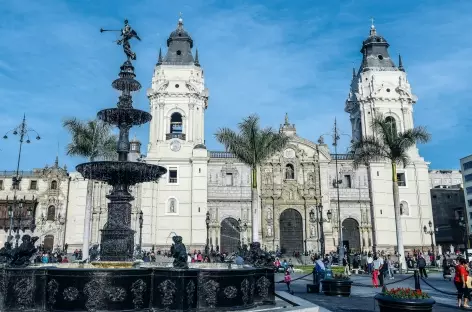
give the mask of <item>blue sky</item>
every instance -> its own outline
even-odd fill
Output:
[[[472,153],[467,131],[472,130],[470,112],[472,97],[469,86],[472,79],[472,1],[334,1],[284,1],[196,0],[175,2],[152,0],[137,1],[100,0],[16,0],[2,2],[0,26],[0,135],[19,124],[24,112],[30,127],[41,133],[43,139],[26,146],[22,155],[21,168],[28,171],[52,163],[59,152],[60,163],[72,168],[82,160],[65,156],[65,148],[70,136],[60,127],[63,117],[94,118],[98,110],[116,105],[118,93],[110,87],[124,58],[122,52],[113,42],[114,34],[99,34],[99,28],[120,28],[125,17],[143,40],[132,45],[138,56],[136,71],[143,88],[135,97],[135,106],[145,110],[149,108],[145,90],[149,87],[159,48],[165,48],[168,35],[175,28],[179,12],[183,12],[185,27],[191,34],[198,49],[210,94],[209,107],[206,114],[206,143],[209,149],[221,149],[212,136],[218,128],[224,126],[234,127],[242,118],[252,113],[259,113],[263,124],[278,128],[287,111],[299,135],[314,141],[322,134],[331,130],[336,116],[343,132],[350,133],[349,116],[344,112],[353,66],[358,68],[362,56],[359,52],[362,41],[368,34],[372,15],[378,32],[388,40],[392,57],[401,52],[410,83],[419,100],[415,107],[415,124],[427,126],[433,137],[432,143],[420,146],[420,152],[433,168],[459,168],[459,158]],[[0,141],[0,170],[14,170],[19,144],[11,137]],[[148,135],[148,125],[131,130],[146,146]]]

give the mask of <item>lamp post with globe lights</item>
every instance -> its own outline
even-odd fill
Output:
[[[15,174],[12,180],[12,187],[14,192],[13,199],[14,197],[13,207],[10,207],[9,211],[10,217],[10,226],[9,230],[8,241],[11,241],[13,238],[12,234],[13,220],[13,214],[21,215],[17,212],[18,206],[17,208],[18,203],[16,194],[19,189],[20,183],[22,179],[19,174],[19,169],[23,144],[24,143],[30,144],[31,142],[29,135],[30,133],[34,133],[36,136],[36,141],[41,139],[38,133],[34,129],[28,128],[26,121],[25,114],[20,125],[9,131],[4,134],[3,138],[8,140],[8,135],[11,134],[19,137],[19,150],[17,160],[17,165]],[[17,232],[17,236],[20,234]],[[18,239],[17,241],[17,247],[18,245]]]
[[[139,213],[139,227],[140,231],[139,238],[139,250],[140,256],[142,253],[142,237],[143,221],[143,212],[142,209]]]
[[[326,216],[327,214],[327,219],[324,219],[323,214],[323,206],[321,202],[316,206],[316,208],[318,212],[318,217],[315,217],[315,211],[312,209],[309,214],[310,220],[313,223],[318,222],[320,231],[319,235],[320,249],[320,255],[323,257],[325,254],[325,250],[324,229],[324,222],[331,222],[332,214],[331,210],[328,210]]]
[[[432,220],[428,222],[429,227],[429,231],[428,228],[425,224],[423,228],[425,234],[429,234],[431,238],[431,246],[433,255],[435,255],[435,249],[434,244],[433,235],[438,232],[438,228],[433,228]]]

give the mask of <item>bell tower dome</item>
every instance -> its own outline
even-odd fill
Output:
[[[166,167],[168,174],[155,186],[150,185],[145,196],[153,196],[153,203],[147,202],[148,209],[152,210],[158,224],[154,230],[153,244],[162,248],[167,244],[166,239],[172,231],[182,236],[186,245],[191,249],[203,249],[205,245],[207,201],[207,178],[208,152],[204,145],[204,130],[205,112],[208,106],[208,90],[205,86],[204,71],[199,60],[199,53],[194,47],[195,42],[190,34],[184,27],[184,22],[181,16],[176,27],[170,34],[166,42],[168,51],[159,51],[151,85],[147,92],[152,116],[149,139],[148,151],[144,160],[148,163],[158,163]]]
[[[181,149],[190,153],[195,145],[204,143],[204,114],[208,104],[208,91],[205,86],[204,79],[204,72],[199,62],[197,49],[194,57],[192,50],[194,46],[194,42],[190,34],[184,27],[183,19],[179,18],[176,29],[171,32],[167,40],[167,50],[165,54],[160,49],[152,80],[152,85],[147,94],[150,101],[152,119],[150,129],[150,137],[148,149],[148,158],[157,157],[157,154],[164,155],[157,151],[162,148],[168,150],[172,144],[174,150],[180,150],[180,146],[187,146],[189,149]]]
[[[374,25],[372,24],[369,32],[369,36],[362,42],[362,46],[360,51],[362,55],[362,60],[358,71],[353,70],[353,72],[349,94],[345,106],[345,111],[350,114],[350,118],[352,127],[352,136],[354,140],[359,140],[368,135],[372,135],[371,123],[374,115],[379,113],[394,120],[398,131],[403,131],[413,128],[413,106],[416,102],[417,98],[412,92],[402,60],[400,56],[398,66],[396,66],[389,53],[389,44],[385,38],[378,33]]]

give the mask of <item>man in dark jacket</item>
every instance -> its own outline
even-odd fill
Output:
[[[426,271],[426,262],[423,255],[420,255],[418,259],[417,266],[419,270],[421,278],[422,277],[423,279],[423,277],[427,278],[428,277]]]

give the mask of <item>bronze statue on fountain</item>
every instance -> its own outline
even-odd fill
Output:
[[[31,257],[35,255],[37,251],[35,246],[35,242],[40,238],[36,236],[32,237],[29,235],[22,235],[22,242],[20,246],[13,248],[11,242],[6,242],[3,248],[0,249],[0,263],[4,264],[8,267],[15,267],[19,268],[28,266],[31,262]]]
[[[100,30],[101,32],[112,31],[120,32],[121,38],[115,42],[122,46],[127,59],[120,68],[119,78],[112,82],[113,88],[122,92],[116,108],[105,109],[98,112],[97,117],[103,121],[119,127],[119,138],[117,144],[118,161],[99,161],[80,164],[76,168],[84,178],[106,182],[113,187],[111,192],[107,197],[110,201],[108,205],[108,219],[102,230],[100,256],[100,261],[132,261],[133,257],[135,231],[130,228],[131,222],[131,202],[135,199],[129,192],[129,187],[138,183],[157,181],[167,170],[163,167],[142,162],[134,162],[128,161],[128,154],[130,150],[129,133],[131,127],[148,123],[152,118],[150,113],[133,108],[133,101],[131,93],[141,89],[141,85],[135,78],[134,67],[131,61],[136,59],[136,55],[131,49],[130,40],[134,38],[141,40],[125,19],[123,30]]]

